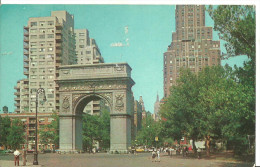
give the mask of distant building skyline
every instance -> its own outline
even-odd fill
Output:
[[[0,57],[0,74],[1,78],[0,83],[0,108],[7,106],[10,112],[14,112],[15,108],[14,104],[15,92],[14,88],[18,80],[24,79],[29,73],[23,70],[24,66],[23,61],[24,57],[22,56],[23,50],[23,26],[27,26],[29,17],[44,17],[49,16],[51,11],[56,11],[65,10],[73,14],[73,17],[76,18],[74,23],[75,29],[88,28],[98,45],[100,51],[107,62],[128,62],[133,69],[132,76],[136,83],[132,90],[136,99],[142,96],[145,103],[146,110],[153,112],[154,100],[157,92],[163,98],[163,62],[161,54],[165,52],[165,48],[171,41],[171,32],[175,30],[175,5],[27,5],[3,4],[0,8],[0,20],[1,26],[0,37],[1,50]],[[125,41],[124,27],[128,27],[128,33],[129,47],[110,47],[111,43],[118,41]],[[222,64],[228,63],[232,65],[237,63],[240,67],[246,58],[238,58],[240,57],[222,61]],[[213,22],[206,12],[205,16],[206,18],[205,22],[206,26],[213,26]],[[217,32],[213,32],[213,38],[218,39]]]
[[[201,71],[203,67],[210,66],[220,65],[220,56],[221,52],[220,47],[220,41],[213,41],[213,32],[212,27],[205,26],[205,5],[177,5],[175,10],[176,32],[172,32],[172,41],[164,55],[164,97],[169,97],[170,91],[171,86],[176,85],[176,81],[180,76],[180,68],[189,68],[193,72],[197,73]]]

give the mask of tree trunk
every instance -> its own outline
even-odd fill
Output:
[[[195,143],[195,139],[192,139],[192,144],[194,152],[195,155],[197,153],[197,149]]]
[[[206,151],[208,158],[210,155],[210,138],[209,134],[206,138]]]

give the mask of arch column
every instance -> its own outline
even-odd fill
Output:
[[[82,117],[78,115],[67,114],[65,115],[60,114],[59,116],[60,118],[60,132],[59,130],[60,136],[59,140],[60,146],[60,151],[64,151],[66,152],[73,151],[77,151],[82,150]]]

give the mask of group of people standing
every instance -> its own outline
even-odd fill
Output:
[[[152,151],[152,162],[160,162],[160,150],[158,149],[155,153],[155,150]]]
[[[15,167],[17,163],[18,167],[19,165],[19,158],[21,154],[17,148],[14,152],[14,157]],[[26,160],[27,162],[26,157],[26,150],[23,148],[22,154],[23,166],[26,166]]]

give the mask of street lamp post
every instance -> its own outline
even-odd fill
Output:
[[[41,88],[37,89],[36,96],[36,117],[35,132],[35,149],[34,158],[33,165],[38,165],[38,150],[37,145],[38,147],[37,136],[37,130],[38,128],[37,129],[38,124],[37,126],[38,122],[37,120],[38,108],[38,96],[39,94],[43,94],[44,96],[43,102],[44,101],[46,101],[45,91],[44,89],[40,87]]]

